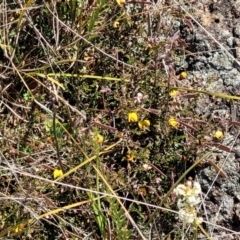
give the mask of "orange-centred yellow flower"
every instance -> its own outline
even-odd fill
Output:
[[[175,118],[171,117],[172,118],[169,118],[168,122],[170,126],[174,127],[178,127],[180,124]]]
[[[223,138],[223,132],[221,131],[216,131],[214,135],[215,138],[220,140],[221,139]]]
[[[149,127],[150,125],[150,121],[146,119],[147,120],[139,121],[138,124],[139,128],[144,130],[144,129]]]
[[[60,168],[60,171],[59,169],[55,169],[53,173],[54,180],[55,179],[59,177],[63,176],[63,172]]]
[[[121,5],[126,3],[126,0],[116,0],[118,5]]]
[[[128,115],[128,122],[137,122],[138,120],[138,116],[136,112],[130,112]]]

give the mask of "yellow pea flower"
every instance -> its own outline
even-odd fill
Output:
[[[133,153],[129,153],[126,158],[128,160],[126,161],[131,161],[132,162],[134,160],[135,156]]]
[[[104,140],[104,137],[102,135],[98,134],[96,138],[96,141],[99,143],[97,144],[102,144]]]
[[[150,121],[146,119],[147,120],[139,121],[138,124],[139,128],[142,129],[148,128],[150,125]]]
[[[144,125],[143,121],[139,121],[138,124],[139,128],[142,129],[144,128]]]
[[[60,168],[60,171],[59,169],[55,169],[53,173],[54,180],[55,179],[59,177],[63,176],[63,172]]]
[[[118,5],[121,5],[126,3],[126,0],[116,0]]]
[[[187,77],[187,72],[183,71],[182,73],[181,71],[180,78],[182,79],[186,79]]]
[[[24,226],[24,224],[20,224],[16,226],[14,230],[15,232],[16,233],[17,233],[23,230]]]
[[[132,112],[128,114],[128,122],[137,122],[138,120],[138,116],[136,112]]]
[[[220,140],[221,139],[223,138],[223,132],[221,131],[216,131],[214,135],[215,138]]]
[[[168,120],[169,125],[173,127],[178,127],[180,124],[177,120],[172,117]]]
[[[147,194],[147,192],[146,188],[142,187],[144,188],[139,188],[138,190],[138,194],[144,196],[144,198]]]
[[[179,91],[175,90],[171,90],[173,91],[170,91],[169,95],[172,97],[176,97],[178,95]]]
[[[146,120],[148,119],[144,120],[143,122],[146,127],[149,127],[150,125],[150,120]]]

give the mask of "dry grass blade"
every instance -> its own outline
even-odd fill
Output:
[[[218,174],[223,178],[227,178],[227,176],[225,172],[212,161],[210,159],[208,162],[215,170],[217,174]]]
[[[207,146],[213,146],[218,148],[219,149],[229,153],[235,153],[235,150],[224,145],[217,143],[209,142],[207,143],[203,143]]]
[[[230,125],[234,125],[240,127],[240,122],[234,121],[230,121],[229,123]]]
[[[239,62],[230,53],[236,50],[236,57],[240,52],[237,46],[240,34],[236,19],[232,30],[228,26],[228,31],[218,32],[219,42],[196,20],[201,7],[211,15],[221,7],[217,1],[210,4],[197,1],[188,2],[148,1],[114,1],[101,0],[93,1],[73,0],[63,1],[3,0],[0,4],[0,115],[0,159],[1,217],[0,238],[63,239],[116,239],[120,240],[141,239],[164,239],[168,237],[177,240],[188,238],[196,240],[204,235],[208,239],[221,236],[223,231],[237,237],[236,232],[220,226],[238,229],[233,212],[237,207],[235,191],[228,191],[229,182],[236,187],[238,178],[235,169],[239,166],[232,147],[237,145],[239,121],[237,112],[239,97],[237,93],[239,88],[236,66]],[[218,153],[222,168],[215,161],[208,161],[217,174],[204,164],[199,175],[198,165]],[[178,204],[189,193],[199,192],[194,196],[194,215],[189,204]],[[224,14],[228,1],[222,1],[220,14]],[[179,186],[186,190],[180,199],[177,190]],[[197,222],[201,217],[205,218],[204,225],[196,227]],[[212,219],[220,220],[211,231]],[[229,20],[235,13],[223,15]],[[213,205],[220,208],[213,213]],[[218,60],[222,55],[224,60],[219,64]],[[232,201],[224,202],[227,195]],[[213,190],[220,191],[218,198]],[[223,180],[223,185],[214,183]],[[201,203],[201,210],[195,211]],[[181,210],[185,210],[186,219]],[[218,22],[212,22],[215,27]],[[230,179],[226,176],[235,176]]]

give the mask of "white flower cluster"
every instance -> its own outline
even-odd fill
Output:
[[[184,184],[179,184],[174,190],[175,195],[179,198],[177,204],[177,205],[179,209],[179,219],[181,219],[182,220],[184,224],[190,224],[194,223],[198,225],[199,224],[204,220],[201,218],[197,218],[197,214],[196,205],[200,203],[201,201],[200,196],[199,196],[201,192],[201,187],[199,183],[197,182],[188,181]]]

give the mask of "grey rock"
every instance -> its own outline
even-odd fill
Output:
[[[226,127],[225,135],[221,144],[230,147],[236,145],[237,153],[230,153],[217,149],[215,153],[221,156],[220,161],[218,164],[226,174],[228,178],[217,177],[215,169],[211,166],[204,167],[198,174],[199,179],[205,200],[204,201],[209,221],[213,223],[234,227],[239,231],[239,225],[233,221],[237,220],[240,223],[240,180],[239,165],[240,151],[240,139],[238,143],[233,130],[240,127],[234,126],[231,128]],[[203,89],[207,91],[230,94],[240,96],[240,67],[237,69],[237,63],[233,61],[219,45],[200,28],[196,26],[193,33],[189,34],[186,39],[189,45],[189,50],[195,54],[185,58],[188,63],[190,84],[194,83],[194,88]],[[203,13],[209,17],[209,21],[203,22],[205,29],[229,51],[237,60],[240,59],[240,24],[239,20],[240,14],[240,0],[215,1],[205,0],[199,0],[208,6]],[[217,98],[202,94],[197,98],[195,114],[205,119],[212,119],[214,114],[218,115],[222,119],[226,118],[226,125],[227,125],[230,113],[229,100]],[[228,237],[221,237],[217,240],[227,239],[231,239]],[[237,106],[238,101],[234,102]],[[225,126],[219,126],[221,129]]]
[[[232,35],[231,34],[228,30],[223,30],[221,33],[221,37],[224,38],[228,38]]]
[[[234,202],[233,198],[229,196],[225,196],[222,200],[220,215],[221,214],[225,220],[227,219],[231,220],[233,216]]]
[[[235,205],[235,215],[238,221],[240,221],[240,203],[239,203]]]
[[[235,37],[230,36],[232,37],[229,37],[226,41],[229,47],[232,47],[233,46],[234,38]]]
[[[217,53],[214,53],[212,57],[209,59],[209,63],[213,66],[212,67],[218,70],[231,70],[232,68],[232,63],[226,54],[215,52]]]
[[[240,95],[240,75],[237,69],[233,69],[233,70],[227,73],[223,73],[221,76],[223,79],[224,84],[230,93],[236,95]]]
[[[238,37],[239,39],[240,35],[240,23],[237,23],[235,27],[234,26],[233,31],[234,37]]]
[[[235,156],[238,158],[240,158],[240,145],[234,147],[235,152]],[[239,200],[240,202],[240,199]]]

